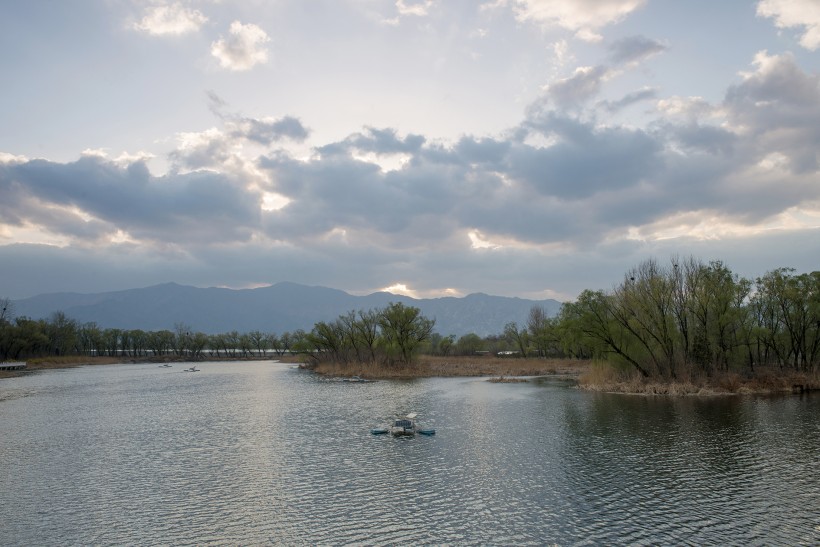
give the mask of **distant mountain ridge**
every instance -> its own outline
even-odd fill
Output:
[[[483,336],[502,333],[505,323],[514,321],[523,326],[533,305],[541,307],[550,315],[556,315],[562,304],[555,300],[531,300],[474,293],[466,296],[419,299],[383,292],[358,297],[336,289],[285,282],[253,289],[201,288],[170,283],[141,288],[92,294],[66,293],[43,294],[13,302],[15,315],[47,320],[54,312],[60,311],[80,323],[95,322],[102,328],[141,329],[146,331],[173,330],[175,324],[183,323],[195,331],[212,334],[234,331],[247,332],[255,330],[278,333],[302,329],[309,331],[318,321],[331,321],[350,311],[384,308],[392,301],[419,308],[425,316],[436,320],[435,331],[443,335],[473,333]]]

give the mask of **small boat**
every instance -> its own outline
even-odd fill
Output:
[[[159,365],[159,368],[169,368],[173,366],[169,364],[162,364],[164,365]]]
[[[191,367],[183,370],[185,372],[197,372],[201,370],[199,369],[194,366]]]
[[[371,429],[371,434],[378,435],[389,433],[394,436],[412,436],[416,434],[431,435],[435,435],[435,429],[425,428],[421,428],[415,421],[417,414],[412,412],[403,418],[397,418],[390,426],[383,428],[377,428]]]

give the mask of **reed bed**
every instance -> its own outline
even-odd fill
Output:
[[[426,377],[470,377],[491,376],[499,378],[530,376],[562,375],[577,377],[590,366],[587,362],[569,359],[498,358],[488,356],[464,357],[421,356],[412,365],[389,365],[370,363],[321,363],[310,367],[319,374],[337,377],[348,377],[357,376],[370,379],[409,378]]]
[[[675,379],[663,380],[641,377],[636,371],[618,368],[606,362],[596,362],[583,374],[579,376],[579,387],[584,390],[616,393],[683,396],[689,395],[762,394],[789,393],[799,393],[820,390],[820,372],[808,373],[784,371],[768,369],[759,369],[753,373],[741,374],[734,372],[718,372],[710,376],[684,371]]]

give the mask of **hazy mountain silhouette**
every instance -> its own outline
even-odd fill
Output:
[[[63,293],[44,294],[14,302],[14,314],[35,319],[48,318],[58,310],[80,323],[95,322],[102,328],[139,329],[150,331],[167,329],[172,331],[176,323],[183,323],[193,330],[209,334],[237,331],[241,333],[255,330],[278,333],[299,329],[310,330],[316,322],[333,320],[349,311],[383,308],[391,302],[398,302],[419,308],[426,317],[436,319],[436,331],[443,335],[475,333],[481,336],[501,333],[506,323],[514,321],[523,327],[532,306],[540,306],[551,316],[560,310],[560,302],[553,300],[533,300],[494,296],[478,293],[459,298],[414,299],[409,297],[380,292],[364,296],[354,296],[340,290],[283,282],[270,286],[253,289],[200,288],[170,283],[143,288],[93,294]]]

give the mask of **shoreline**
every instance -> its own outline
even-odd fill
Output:
[[[570,359],[507,358],[489,357],[461,357],[420,356],[417,361],[408,366],[383,366],[366,363],[322,363],[302,367],[324,376],[346,378],[355,376],[371,380],[384,379],[405,379],[439,377],[492,377],[499,381],[508,378],[548,376],[568,377],[576,379],[582,376],[591,366],[589,362]]]
[[[734,373],[721,373],[710,378],[700,377],[669,381],[642,378],[632,375],[619,373],[613,368],[595,362],[571,359],[505,358],[483,356],[477,357],[456,357],[420,356],[412,365],[388,367],[366,363],[322,363],[307,366],[299,355],[273,355],[266,357],[205,357],[193,360],[185,357],[172,355],[159,358],[142,356],[132,357],[101,357],[71,356],[31,359],[24,370],[0,371],[0,379],[17,377],[43,370],[117,364],[144,364],[187,363],[207,361],[232,362],[267,360],[293,364],[322,376],[334,378],[359,378],[371,380],[409,379],[439,377],[487,377],[487,381],[497,383],[528,382],[524,377],[556,377],[576,380],[579,389],[592,392],[629,395],[660,396],[700,396],[798,394],[820,391],[820,373],[774,372],[765,370],[750,377]]]

